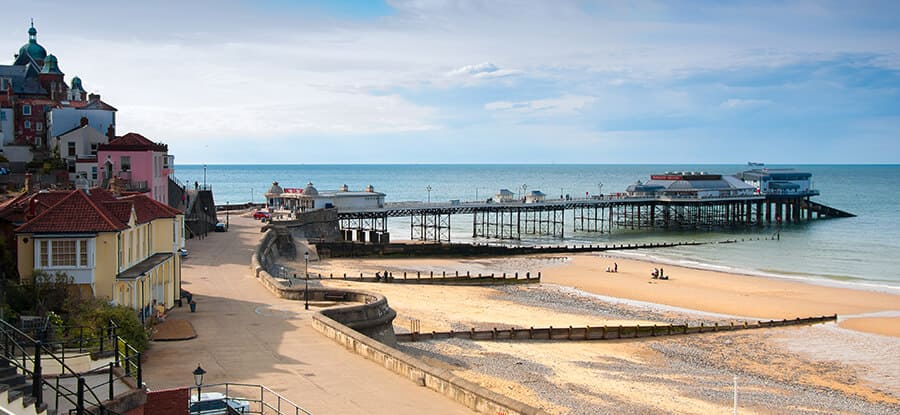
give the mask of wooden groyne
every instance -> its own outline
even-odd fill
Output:
[[[433,243],[403,243],[371,244],[348,241],[331,242],[327,241],[309,241],[315,244],[318,255],[322,258],[333,258],[379,256],[416,257],[503,256],[546,254],[601,252],[608,251],[667,248],[674,247],[737,243],[745,240],[730,240],[706,242],[689,241],[677,242],[602,244],[573,244],[559,245],[517,246],[493,244]]]
[[[396,334],[397,342],[409,342],[458,338],[479,341],[505,341],[528,340],[559,341],[611,340],[656,337],[731,331],[815,324],[836,321],[836,315],[779,320],[759,321],[755,323],[743,322],[714,323],[710,325],[701,324],[693,326],[687,324],[615,326],[554,327],[538,328],[517,328],[482,330],[454,331],[423,333],[416,332]]]
[[[541,273],[520,272],[508,273],[473,274],[468,271],[464,272],[455,271],[450,273],[443,271],[438,273],[431,271],[427,272],[407,272],[397,273],[387,272],[387,277],[382,274],[368,273],[349,274],[345,273],[336,275],[332,272],[327,275],[319,273],[309,273],[309,280],[339,280],[376,283],[451,285],[507,285],[541,283]],[[276,278],[286,279],[292,285],[294,280],[301,283],[304,279],[304,275],[295,273],[293,269],[276,265],[274,270]]]

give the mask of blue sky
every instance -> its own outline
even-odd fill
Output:
[[[752,160],[773,163],[900,163],[900,2],[857,1],[639,2],[547,1],[293,1],[289,0],[140,2],[54,0],[6,3],[0,16],[0,49],[12,56],[27,39],[28,20],[34,17],[40,43],[56,56],[67,77],[79,75],[85,86],[118,109],[119,134],[132,131],[169,144],[177,163],[739,163]]]

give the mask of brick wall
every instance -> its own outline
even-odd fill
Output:
[[[146,404],[144,408],[143,415],[188,415],[189,388],[180,388],[178,389],[173,389],[154,391],[148,392]]]

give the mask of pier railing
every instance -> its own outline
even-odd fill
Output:
[[[525,328],[492,329],[488,330],[472,328],[468,331],[451,331],[423,333],[416,332],[395,334],[397,342],[409,342],[457,338],[481,341],[542,340],[546,341],[567,340],[608,340],[629,339],[678,335],[707,333],[814,324],[837,321],[837,314],[829,316],[750,322],[734,322],[692,325],[686,324],[651,325],[633,325],[565,327]]]

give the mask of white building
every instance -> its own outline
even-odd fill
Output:
[[[732,176],[724,176],[720,174],[709,174],[705,172],[666,172],[668,173],[651,175],[651,180],[644,183],[639,181],[627,188],[627,196],[631,197],[671,199],[695,199],[718,198],[728,198],[754,196],[755,188]]]
[[[498,193],[494,195],[494,201],[498,203],[502,203],[511,202],[515,200],[515,194],[511,191],[507,189],[500,189]]]
[[[61,107],[56,108],[52,108],[48,115],[48,119],[49,137],[55,137],[82,125],[82,118],[87,119],[87,123],[96,130],[108,136],[109,129],[112,129],[114,133],[116,123],[115,116],[117,110],[100,100],[100,96],[91,94],[89,101],[80,102],[78,101],[60,101]]]
[[[804,195],[817,195],[818,191],[812,189],[811,173],[799,171],[792,169],[766,169],[764,168],[745,171],[737,174],[737,177],[756,189],[756,192],[765,195],[803,196]]]
[[[78,177],[86,178],[90,187],[98,186],[97,167],[97,152],[100,145],[108,143],[108,137],[84,122],[82,126],[75,128],[55,137],[53,145],[58,151],[59,157],[67,163],[69,170],[69,178],[72,182]]]
[[[547,196],[542,192],[538,190],[533,190],[525,196],[525,203],[537,203],[544,202]]]
[[[340,189],[333,191],[320,191],[310,182],[302,189],[283,188],[280,197],[270,197],[268,192],[267,197],[270,206],[278,206],[293,210],[305,210],[329,208],[335,208],[341,211],[349,211],[384,207],[385,194],[375,191],[372,185],[367,186],[364,191],[350,191],[346,184],[342,185]],[[277,182],[273,184],[273,188],[277,186]]]

